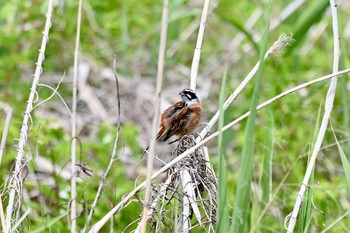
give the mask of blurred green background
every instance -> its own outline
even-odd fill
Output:
[[[251,192],[252,197],[260,195],[259,186],[266,146],[266,138],[273,138],[272,183],[270,196],[278,189],[270,207],[263,215],[256,232],[284,232],[284,218],[292,211],[305,171],[320,111],[322,117],[325,98],[329,84],[326,80],[283,98],[257,114],[254,147],[255,156],[253,182],[258,187]],[[114,53],[118,61],[118,72],[124,79],[147,81],[155,85],[162,5],[162,1],[87,1],[83,3],[80,55],[97,71],[111,66]],[[226,94],[232,92],[259,60],[259,43],[266,21],[267,1],[222,1],[212,1],[203,43],[198,82],[199,89],[202,94],[206,122],[218,109],[218,100],[222,76],[227,68]],[[262,79],[260,102],[269,99],[289,88],[332,72],[333,56],[333,45],[332,22],[328,1],[271,1],[271,24],[282,17],[287,17],[270,31],[268,47],[283,33],[292,34],[295,40],[294,44],[267,59]],[[0,1],[0,128],[3,129],[6,114],[4,106],[9,105],[15,109],[0,171],[0,180],[3,193],[16,153],[15,148],[29,92],[44,28],[47,1]],[[313,204],[327,215],[325,216],[312,207],[306,229],[297,225],[299,232],[320,232],[349,209],[349,197],[343,168],[330,126],[316,164],[314,179],[310,189],[313,194]],[[201,17],[202,1],[175,0],[170,2],[164,85],[169,88],[174,79],[189,84],[189,74],[196,42],[199,21]],[[43,67],[44,71],[41,83],[46,83],[45,77],[68,75],[58,91],[70,107],[73,62],[78,1],[56,1],[53,19]],[[67,232],[69,228],[67,217],[63,215],[68,209],[70,183],[59,174],[50,174],[51,183],[24,181],[23,213],[27,208],[33,208],[21,227],[21,232],[29,232],[49,223],[55,223],[44,232]],[[99,121],[81,132],[78,158],[94,170],[94,176],[85,178],[78,185],[78,229],[83,227],[103,172],[108,164],[116,131],[116,125],[107,121]],[[27,157],[41,156],[61,167],[66,167],[70,159],[70,131],[58,124],[60,116],[55,114],[46,117],[36,116],[36,111],[46,107],[44,103],[32,112],[33,122],[26,147]],[[100,219],[134,187],[144,176],[135,181],[138,171],[131,177],[126,175],[125,161],[118,160],[114,163],[105,185],[105,189],[94,212],[93,223]],[[223,134],[223,144],[227,165],[228,197],[232,212],[235,195],[246,120]],[[340,79],[331,120],[332,127],[346,155],[350,157],[349,80],[347,76]],[[350,2],[342,1],[338,6],[339,27],[341,50],[340,69],[349,67],[350,49]],[[133,159],[138,161],[142,145],[138,144],[137,138],[142,131],[136,122],[123,122],[118,151],[121,155],[126,148],[130,148]],[[249,110],[254,85],[250,84],[225,113],[225,124]],[[115,232],[121,232],[141,214],[142,206],[138,202],[133,202],[114,217]],[[347,232],[350,221],[347,216],[328,232]],[[209,149],[214,169],[218,166],[216,142],[210,142]],[[97,91],[103,87],[98,76],[91,75],[87,82]],[[52,95],[51,90],[39,86],[40,101]],[[28,165],[29,173],[38,175],[34,161],[30,160]],[[288,16],[286,7],[299,2],[300,6]],[[57,96],[48,101],[66,111]],[[121,111],[141,111],[123,105]],[[124,231],[129,232],[136,227],[135,223]],[[255,15],[256,21],[253,26],[248,26]],[[6,207],[7,201],[6,195],[2,199]],[[102,232],[109,230],[107,225]],[[112,92],[111,98],[117,98]]]

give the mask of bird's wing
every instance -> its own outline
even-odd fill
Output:
[[[177,134],[185,128],[187,123],[188,123],[187,115],[189,114],[191,110],[188,108],[183,108],[175,115],[174,116],[172,122],[172,126],[164,140],[165,141],[172,136]]]
[[[161,117],[161,120],[170,118],[179,113],[181,109],[183,109],[185,106],[183,102],[181,101],[178,102],[171,106],[166,109],[163,113]]]
[[[157,135],[157,140],[160,141],[165,141],[173,135],[171,131],[173,127],[172,128],[173,122],[173,118],[179,114],[184,107],[184,103],[181,101],[180,101],[169,107],[162,113],[160,125]]]

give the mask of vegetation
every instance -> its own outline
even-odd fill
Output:
[[[149,98],[146,92],[139,92],[135,85],[155,88],[162,9],[162,1],[88,1],[83,1],[80,49],[80,62],[87,66],[79,68],[80,76],[87,70],[85,85],[92,91],[85,100],[79,83],[77,160],[80,168],[80,178],[77,187],[77,230],[83,229],[104,172],[109,164],[119,120],[121,124],[117,150],[117,157],[104,182],[104,188],[93,214],[90,225],[99,221],[146,177],[144,171],[145,163],[139,161],[143,149],[149,141],[151,131],[143,123],[152,121],[153,104],[144,105],[142,109],[132,100]],[[204,111],[203,122],[208,122],[217,111],[221,112],[219,121],[211,130],[212,134],[250,110],[254,110],[258,104],[302,83],[332,73],[334,47],[332,21],[329,1],[233,1],[211,1],[202,48],[197,88]],[[217,232],[282,232],[288,224],[288,215],[292,212],[310,160],[322,120],[330,81],[324,81],[307,87],[280,99],[226,131],[208,144],[211,164],[219,180]],[[70,109],[72,105],[72,84],[78,1],[57,1],[54,9],[52,25],[46,50],[42,76],[37,90],[38,98],[34,106],[43,101],[31,114],[27,141],[24,152],[27,165],[22,172],[23,184],[20,214],[15,219],[26,216],[16,230],[22,232],[70,232],[69,212],[70,194],[69,166],[71,142],[70,115],[58,94],[51,95],[62,78],[58,91]],[[4,130],[7,106],[13,107],[14,113],[0,167],[1,200],[5,214],[9,199],[9,183],[17,153],[16,149],[44,28],[48,1],[6,1],[0,9],[0,97],[0,130]],[[309,182],[294,232],[347,232],[349,228],[350,180],[349,162],[350,156],[349,77],[343,74],[339,80],[329,124]],[[189,85],[190,70],[203,6],[201,1],[170,0],[165,67],[164,95],[169,102],[178,101],[177,92]],[[144,197],[143,190],[123,207],[101,231],[130,232],[136,228],[143,208],[140,202]],[[343,1],[337,6],[341,53],[339,71],[349,67],[350,35],[349,4]],[[223,102],[237,87],[259,61],[261,65],[256,76],[223,114]],[[293,36],[295,42],[264,59],[263,55],[283,33]],[[117,91],[113,74],[107,73],[112,70],[114,54],[117,59],[117,69],[120,81],[121,118],[117,118]],[[93,111],[91,95],[102,103]],[[193,232],[204,232],[198,225]],[[159,177],[154,183],[162,182]],[[50,170],[52,164],[58,167]]]

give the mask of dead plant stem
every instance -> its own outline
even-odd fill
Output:
[[[72,127],[71,158],[71,171],[72,175],[71,180],[71,195],[70,210],[71,232],[76,233],[77,232],[76,227],[76,219],[77,215],[76,210],[76,199],[77,195],[76,184],[76,151],[77,135],[76,128],[77,130],[76,121],[77,95],[78,70],[79,58],[80,34],[81,23],[82,7],[82,0],[79,0],[78,12],[77,19],[77,28],[75,45],[74,62],[73,86],[72,95],[72,118],[71,116],[72,123]]]
[[[20,203],[21,195],[20,191],[22,187],[22,183],[21,172],[23,166],[22,162],[24,158],[24,147],[26,144],[28,133],[28,121],[31,121],[31,114],[33,106],[34,100],[35,102],[38,96],[36,89],[38,83],[43,70],[42,65],[45,58],[45,54],[46,46],[48,42],[49,38],[49,31],[51,27],[52,23],[52,14],[54,5],[53,0],[49,0],[48,5],[46,16],[45,28],[43,32],[43,36],[39,53],[38,59],[36,63],[35,73],[34,74],[29,96],[20,131],[20,135],[19,142],[17,146],[17,153],[15,165],[15,169],[10,179],[9,187],[10,191],[8,205],[7,204],[6,222],[9,232],[11,232],[11,221],[13,213],[16,208],[17,212],[20,208]],[[18,204],[15,209],[15,203],[16,197]]]
[[[151,184],[152,178],[151,178],[153,167],[153,163],[155,152],[156,140],[159,121],[160,109],[160,101],[163,79],[164,73],[164,69],[165,55],[167,35],[168,19],[168,10],[169,0],[163,0],[163,7],[162,14],[161,29],[160,42],[158,58],[157,80],[156,95],[155,97],[154,114],[152,126],[152,137],[150,143],[150,150],[148,155],[147,153],[147,171],[146,188],[142,220],[141,221],[141,232],[145,233],[147,228],[147,215],[150,202],[151,190]]]
[[[209,8],[210,0],[205,0],[203,8],[201,20],[197,39],[196,47],[194,53],[191,70],[191,74],[190,87],[193,90],[197,89],[196,88],[196,83],[198,74],[198,70],[200,59],[202,45],[205,29],[208,13]]]

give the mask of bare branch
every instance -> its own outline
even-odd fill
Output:
[[[51,86],[44,84],[39,83],[38,86],[42,86],[47,88],[53,91],[53,93],[46,99],[42,101],[35,106],[34,105],[33,110],[42,104],[48,101],[56,94],[61,100],[64,105],[70,116],[72,116],[72,114],[67,104],[63,98],[59,93],[57,90],[59,89],[60,85],[64,79],[65,75],[66,74],[64,74],[61,79],[58,83],[56,87],[57,88],[52,88]]]
[[[153,168],[153,162],[155,153],[156,139],[159,121],[160,109],[160,100],[163,80],[164,72],[164,65],[166,45],[167,36],[168,20],[168,10],[169,0],[163,0],[163,5],[161,27],[160,43],[159,50],[158,59],[157,80],[157,84],[154,109],[154,114],[152,126],[152,135],[150,143],[150,152],[147,156],[147,171],[146,188],[144,204],[143,217],[141,223],[142,225],[141,232],[144,233],[146,232],[147,215],[150,201],[151,189],[151,176]]]
[[[197,89],[196,88],[196,82],[198,74],[198,69],[200,60],[201,50],[204,34],[207,18],[209,8],[210,0],[205,0],[203,8],[201,20],[197,39],[196,47],[194,53],[193,61],[192,62],[191,73],[190,88],[193,90]]]
[[[79,57],[80,35],[81,22],[82,8],[82,0],[79,0],[78,12],[77,19],[77,27],[75,47],[74,58],[74,72],[73,76],[72,105],[72,116],[71,120],[72,124],[72,131],[71,154],[71,169],[72,173],[71,182],[71,193],[70,210],[71,232],[74,233],[76,232],[76,216],[77,218],[76,209],[76,199],[77,195],[76,186],[76,147],[77,135],[76,131],[77,129],[76,122],[77,94],[77,90],[78,68]]]

